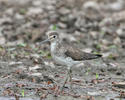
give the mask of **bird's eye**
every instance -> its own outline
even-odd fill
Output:
[[[53,37],[54,38],[56,38],[55,34]]]

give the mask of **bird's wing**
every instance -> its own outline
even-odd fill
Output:
[[[71,57],[73,60],[89,60],[98,58],[102,56],[103,55],[97,54],[93,54],[84,52],[79,49],[75,48],[71,46],[69,46],[65,52],[65,54],[67,57]]]

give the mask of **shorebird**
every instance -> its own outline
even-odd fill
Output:
[[[72,79],[71,74],[72,71],[71,70],[72,67],[83,62],[85,60],[89,60],[98,58],[102,56],[103,55],[97,54],[93,54],[84,52],[78,48],[74,47],[74,46],[63,43],[63,40],[62,42],[59,36],[59,32],[55,31],[51,31],[47,32],[47,34],[48,38],[40,43],[42,44],[49,41],[51,43],[50,48],[52,58],[57,64],[64,65],[68,67],[68,70],[66,78],[64,81],[64,83],[62,87],[64,87],[66,83],[69,76],[70,76],[70,80]]]

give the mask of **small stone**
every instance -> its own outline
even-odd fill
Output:
[[[8,15],[12,16],[14,12],[13,8],[10,8],[8,9],[4,12]]]
[[[42,67],[38,66],[40,65],[36,65],[33,67],[29,67],[30,72],[32,70],[36,70]]]
[[[59,9],[59,13],[63,15],[66,15],[70,13],[70,10],[64,7],[62,7]]]
[[[64,29],[68,26],[66,24],[59,22],[58,25],[60,28]]]
[[[110,17],[103,19],[99,24],[100,27],[107,25],[111,25],[113,22],[112,18],[108,18]]]
[[[118,28],[116,32],[119,36],[123,35],[123,30],[119,28],[119,30]]]
[[[5,18],[0,18],[0,25],[3,24],[12,24],[13,23],[11,18],[7,17],[3,17]]]
[[[106,46],[110,44],[110,42],[108,41],[109,40],[103,39],[101,41],[103,45],[107,45]]]
[[[83,8],[85,9],[89,9],[90,8],[98,10],[99,8],[99,4],[98,4],[94,1],[88,1],[84,3]]]
[[[24,19],[24,16],[18,13],[16,13],[15,16],[16,19]]]
[[[42,76],[42,73],[40,73],[36,72],[38,73],[33,73],[30,75],[35,76]]]
[[[91,34],[90,35],[95,39],[97,38],[98,33],[93,31],[89,33]]]
[[[76,36],[80,36],[81,34],[81,32],[77,31],[75,31],[74,35]]]
[[[32,7],[28,9],[27,15],[39,14],[43,12],[43,10],[41,8],[37,7]]]
[[[37,6],[41,6],[41,0],[34,0],[32,3],[32,5]]]
[[[55,6],[50,5],[49,4],[46,8],[46,9],[51,11],[56,9],[53,7]]]
[[[1,45],[5,44],[6,40],[4,36],[0,36],[0,45]]]
[[[116,37],[113,41],[114,44],[119,45],[121,44],[121,41],[119,37]]]
[[[124,6],[124,1],[122,0],[115,0],[115,2],[110,3],[106,5],[102,5],[104,6],[104,9],[108,10],[117,11],[121,10]]]

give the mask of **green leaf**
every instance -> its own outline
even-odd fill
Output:
[[[88,68],[87,72],[86,73],[87,76],[91,70],[91,68]]]
[[[101,47],[101,45],[100,44],[96,44],[96,49],[100,49]]]
[[[25,43],[21,43],[16,46],[22,47],[26,47],[27,44]]]
[[[57,28],[57,26],[55,25],[53,25],[52,30],[56,30]]]
[[[24,90],[22,90],[21,93],[24,98]]]
[[[19,10],[19,13],[23,15],[26,14],[26,9],[22,8]]]
[[[49,58],[49,59],[53,57],[50,55],[48,55],[47,58]]]
[[[13,51],[17,48],[10,48],[6,49],[9,51]]]
[[[101,54],[98,52],[94,51],[93,54]]]
[[[113,54],[111,54],[107,57],[110,59],[113,59]]]
[[[99,74],[97,72],[96,74],[96,79],[100,78],[99,77]]]
[[[118,47],[115,45],[110,45],[109,48],[114,49]]]
[[[41,50],[40,49],[39,54],[43,55],[47,55],[48,53],[48,52]]]

